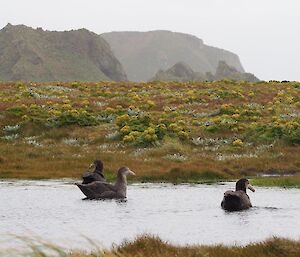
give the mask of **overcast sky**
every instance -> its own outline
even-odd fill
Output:
[[[0,0],[0,28],[4,27],[9,22],[13,24],[24,24],[35,28],[40,27],[50,30],[67,30],[81,28],[86,28],[99,34],[104,32],[115,31],[143,31],[163,29],[193,34],[204,40],[206,44],[226,49],[238,54],[246,71],[254,73],[261,79],[268,80],[272,79],[281,80],[300,80],[300,0],[150,0],[51,0]]]

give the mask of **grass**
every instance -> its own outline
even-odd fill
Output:
[[[45,178],[79,178],[94,159],[100,159],[104,162],[106,175],[110,180],[114,179],[116,170],[121,166],[128,166],[137,173],[136,181],[206,182],[234,179],[243,176],[251,177],[270,172],[285,174],[300,172],[299,156],[300,152],[300,82],[281,83],[276,81],[254,83],[227,81],[210,82],[165,82],[137,83],[125,82],[71,83],[32,83],[28,82],[8,83],[0,83],[0,178],[38,179]],[[293,184],[285,179],[277,179],[285,184]],[[262,180],[256,179],[257,183],[263,184]],[[263,179],[264,183],[271,179]]]
[[[25,240],[25,242],[30,250],[27,252],[19,252],[17,256],[46,257],[52,257],[56,256],[61,257],[140,257],[172,257],[176,256],[181,257],[204,257],[208,256],[213,257],[251,257],[255,256],[260,257],[298,257],[300,250],[300,242],[281,238],[274,238],[261,242],[249,244],[245,246],[232,246],[216,245],[212,246],[198,245],[178,246],[162,240],[158,237],[147,235],[142,235],[131,241],[125,241],[118,246],[114,246],[111,250],[103,250],[99,249],[92,252],[66,251],[54,245],[44,242],[43,243]],[[14,251],[11,255],[7,254],[6,256],[15,256],[16,252]]]
[[[257,178],[255,178],[251,180],[252,184],[257,186],[274,187],[293,188],[300,188],[300,178],[299,173],[298,175],[290,176],[269,177]]]
[[[145,175],[145,176],[136,178],[137,181],[146,182],[170,182],[175,184],[182,183],[212,183],[226,180],[227,179],[226,175],[212,171],[201,171],[203,172],[192,171],[182,170],[178,168],[175,168],[163,174],[158,175],[152,174],[149,176]]]

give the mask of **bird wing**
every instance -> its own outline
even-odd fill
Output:
[[[231,195],[235,195],[236,193],[236,191],[229,190],[225,192],[224,195],[225,196]]]
[[[101,199],[111,199],[120,198],[119,194],[118,194],[114,191],[106,191],[102,193],[103,194],[97,196],[96,198]]]
[[[241,204],[243,208],[247,208],[252,207],[252,206],[249,196],[243,191],[240,190],[236,192],[238,193],[241,200]]]
[[[85,172],[82,176],[82,178],[85,178],[90,176],[94,173],[92,172],[86,171],[88,172]]]
[[[240,197],[238,193],[237,195],[237,191],[236,191],[229,190],[224,193],[224,197],[221,203],[222,208],[224,208],[226,210],[236,210],[240,209],[241,204],[240,201]]]
[[[82,177],[83,179],[83,184],[86,184],[91,183],[95,181],[105,181],[105,179],[103,175],[104,174],[100,174],[93,172],[88,172],[84,173]]]
[[[222,202],[221,205],[223,208],[231,210],[239,210],[246,209],[252,206],[248,195],[243,191],[242,190],[234,191],[229,190],[224,193],[224,197]]]
[[[100,195],[106,191],[115,191],[114,185],[112,185],[108,183],[99,181],[97,181],[87,184],[76,184],[85,195],[89,198],[95,198]]]

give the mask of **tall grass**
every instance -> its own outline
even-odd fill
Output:
[[[300,241],[296,241],[282,238],[272,238],[262,242],[254,243],[243,246],[234,246],[214,245],[212,246],[198,245],[178,246],[162,240],[158,237],[149,235],[142,235],[131,241],[125,241],[118,246],[114,246],[111,250],[97,250],[92,252],[74,251],[67,251],[48,243],[37,243],[31,240],[25,240],[25,242],[29,248],[29,251],[25,252],[7,252],[4,256],[17,256],[40,257],[122,257],[175,257],[173,256],[182,257],[249,257],[299,257],[300,251]]]

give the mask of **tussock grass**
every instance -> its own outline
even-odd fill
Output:
[[[198,256],[200,257],[204,256],[217,257],[250,257],[257,256],[262,257],[266,256],[271,257],[290,256],[288,257],[299,256],[300,248],[300,242],[284,239],[274,238],[263,242],[251,244],[244,247],[216,245],[217,246],[203,246],[199,245],[189,246],[177,246],[166,242],[157,237],[147,236],[142,236],[133,241],[124,243],[112,251],[116,256],[133,257],[133,256],[140,257],[160,257],[158,256],[166,257],[177,256],[194,257]]]
[[[178,246],[162,240],[158,237],[149,235],[142,235],[131,241],[125,241],[118,246],[114,246],[111,250],[104,250],[98,249],[92,252],[74,251],[66,251],[61,248],[51,244],[43,242],[37,243],[31,240],[23,239],[29,248],[29,251],[25,252],[20,252],[16,255],[15,251],[10,254],[8,251],[5,256],[16,256],[40,257],[122,257],[172,257],[176,256],[181,257],[242,257],[295,257],[299,257],[300,249],[300,242],[292,240],[280,238],[272,238],[262,242],[254,243],[243,246],[232,246],[216,245],[212,246],[198,245]]]

